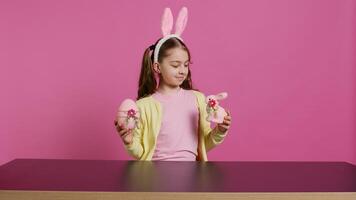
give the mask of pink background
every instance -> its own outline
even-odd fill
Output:
[[[209,160],[228,160],[345,161],[356,164],[356,83],[355,61],[356,0],[302,0],[160,1],[115,1],[101,0],[91,1],[81,0],[52,1],[1,0],[0,7],[0,165],[15,158],[125,159],[131,159],[126,153],[113,125],[116,108],[124,98],[135,98],[141,60],[144,49],[155,42],[160,36],[160,19],[164,7],[171,6],[175,18],[181,6],[186,5],[189,10],[189,22],[183,37],[193,56],[192,74],[195,86],[206,94],[228,91],[230,97],[221,103],[232,112],[233,122],[230,132],[223,144],[209,152]]]

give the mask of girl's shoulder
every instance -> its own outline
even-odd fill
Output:
[[[136,102],[137,105],[140,106],[151,105],[149,104],[156,103],[153,101],[155,101],[153,97],[151,96],[153,95],[151,95],[141,98],[138,100]]]
[[[205,94],[197,90],[192,90],[194,89],[191,90],[198,100],[199,102],[202,101],[204,102],[205,100]]]
[[[192,89],[191,91],[197,96],[201,96],[205,97],[204,93],[201,92],[197,90]]]

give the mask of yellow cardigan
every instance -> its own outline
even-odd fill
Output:
[[[140,119],[138,127],[133,130],[133,142],[125,146],[126,151],[137,160],[143,160],[150,161],[153,155],[156,143],[157,138],[160,128],[162,116],[162,109],[160,103],[151,96],[147,96],[136,101],[140,114]],[[205,97],[203,93],[193,90],[194,94],[195,94],[199,110],[199,123],[198,152],[197,161],[208,161],[207,152],[219,144],[223,142],[224,138],[227,134],[227,132],[220,132],[216,125],[215,129],[211,129],[210,124],[206,119],[207,115],[206,108]]]

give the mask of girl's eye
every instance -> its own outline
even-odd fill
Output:
[[[172,65],[172,67],[177,68],[181,65]],[[189,64],[185,64],[187,65],[184,65],[184,67],[189,67]]]

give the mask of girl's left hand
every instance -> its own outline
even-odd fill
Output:
[[[218,123],[217,125],[219,130],[220,131],[224,133],[230,128],[231,122],[231,115],[230,111],[227,111],[227,116],[225,116],[223,121],[222,123]]]

